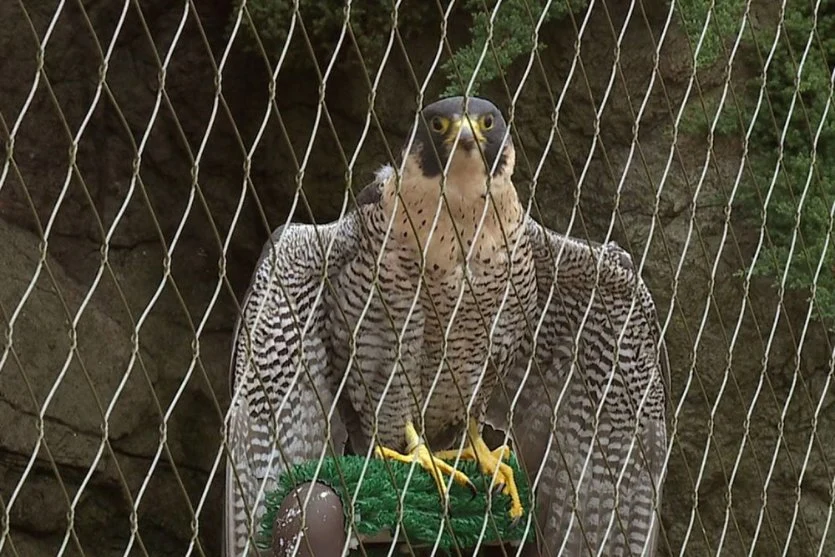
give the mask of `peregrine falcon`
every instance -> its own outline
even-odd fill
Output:
[[[509,447],[489,448],[482,437],[484,419],[506,431],[535,486],[539,544],[574,555],[589,551],[612,555],[653,551],[666,442],[660,342],[652,299],[625,252],[615,244],[593,245],[553,233],[527,217],[512,181],[516,154],[502,113],[486,99],[453,97],[425,106],[404,152],[401,172],[383,168],[355,210],[327,226],[292,224],[278,229],[265,247],[244,304],[235,339],[232,404],[229,412],[225,549],[228,556],[249,554],[266,493],[288,465],[343,453],[347,442],[354,453],[419,464],[445,493],[448,479],[475,490],[470,479],[446,462],[452,457],[473,459],[510,498],[509,516],[520,519],[525,513],[508,460]]]

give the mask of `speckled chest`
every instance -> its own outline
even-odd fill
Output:
[[[424,314],[424,359],[420,372],[423,395],[426,403],[425,424],[428,432],[442,429],[453,423],[462,421],[469,408],[477,415],[499,378],[506,373],[526,331],[525,319],[532,311],[536,296],[533,265],[529,246],[525,238],[521,237],[514,253],[504,249],[474,255],[467,264],[462,263],[442,272],[428,270],[424,287],[420,292],[421,308]]]
[[[352,367],[346,380],[353,407],[361,417],[366,436],[376,430],[379,437],[395,443],[400,441],[405,420],[423,421],[428,439],[463,424],[468,413],[477,419],[499,376],[506,373],[527,329],[526,320],[536,306],[535,274],[529,241],[522,227],[509,231],[502,246],[478,242],[465,264],[466,249],[453,260],[425,259],[407,243],[386,234],[385,220],[373,212],[367,223],[368,233],[355,258],[335,276],[331,316],[333,329],[331,343],[336,365],[341,369]],[[438,243],[435,248],[450,248]]]

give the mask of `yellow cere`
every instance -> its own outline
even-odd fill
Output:
[[[468,126],[479,143],[485,143],[485,138],[483,132],[492,128],[493,124],[493,117],[490,115],[482,116],[472,115],[468,118],[464,116],[459,117],[457,116],[450,122],[448,118],[437,117],[433,119],[432,124],[433,130],[439,133],[446,133],[445,143],[453,143],[458,135],[459,131],[462,126]],[[436,127],[436,120],[440,126]]]

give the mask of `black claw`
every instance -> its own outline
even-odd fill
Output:
[[[477,495],[477,489],[475,485],[470,481],[468,479],[467,486],[471,493],[471,500],[475,498]]]
[[[495,483],[493,487],[492,492],[494,495],[502,494],[505,488],[506,487],[504,483]]]
[[[520,516],[512,519],[509,526],[511,530],[512,529],[515,529],[518,525],[520,521],[521,516]]]

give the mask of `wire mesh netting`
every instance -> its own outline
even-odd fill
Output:
[[[835,316],[835,259],[830,245],[835,207],[831,158],[835,3],[828,0],[439,0],[435,2],[310,0],[166,1],[8,0],[0,3],[0,261],[0,324],[0,555],[238,555],[235,533],[242,531],[246,554],[273,554],[258,518],[286,463],[302,478],[341,484],[348,553],[528,555],[629,554],[823,555],[833,552],[831,525],[835,494],[830,386],[835,360],[830,334]],[[425,440],[434,449],[476,449],[477,435],[460,435],[473,417],[491,448],[509,443],[525,513],[507,530],[509,500],[458,457],[452,467],[466,469],[480,498],[466,512],[454,502],[457,485],[442,499],[427,470],[374,457],[381,444],[407,454]],[[471,215],[470,237],[453,226],[458,158],[427,158],[430,134],[452,134],[437,150],[458,150],[470,131],[492,173]],[[421,115],[421,109],[450,94],[489,98],[507,122],[507,133],[476,108]],[[376,222],[379,214],[404,215],[404,235],[421,247],[401,269],[397,218]],[[388,490],[392,527],[378,536],[365,532],[384,503],[373,499]],[[495,224],[516,209],[553,232]],[[433,255],[436,245],[454,246],[455,264],[441,272]],[[409,183],[435,192],[421,218]],[[480,252],[484,229],[495,232],[497,263]],[[438,508],[440,522],[406,516],[419,504]],[[239,514],[226,490],[258,494]],[[298,554],[311,541],[301,538],[274,553]],[[658,322],[648,317],[644,283],[654,302]],[[462,536],[453,520],[465,516],[472,537]],[[502,190],[501,169],[514,171],[511,189]],[[495,201],[518,189],[520,204]],[[532,275],[514,280],[516,261]],[[312,231],[300,241],[287,231]]]

